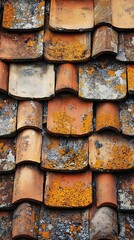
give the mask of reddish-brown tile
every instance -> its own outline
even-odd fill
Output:
[[[109,0],[101,1],[103,0],[94,0],[94,9],[95,25],[104,24],[111,24],[112,22],[112,16],[111,5],[111,1]]]
[[[0,175],[0,207],[1,209],[6,208],[8,208],[12,206],[12,200],[13,190],[14,174],[10,174],[6,175]]]
[[[128,84],[128,93],[130,94],[134,94],[134,65],[128,65],[127,68]]]
[[[45,205],[53,207],[63,207],[67,208],[72,207],[85,207],[91,204],[92,204],[92,173],[91,171],[87,171],[83,173],[72,174],[54,173],[47,173],[46,177],[46,181],[45,192],[44,201]]]
[[[58,66],[56,76],[56,92],[69,91],[76,93],[78,92],[78,80],[77,67],[75,65],[71,64],[67,63],[69,64],[62,64]]]
[[[1,211],[0,214],[0,239],[3,240],[12,240],[12,212],[10,211],[11,212],[7,211]]]
[[[17,128],[19,130],[24,128],[28,128],[30,127],[36,129],[42,129],[42,105],[38,101],[34,101],[30,100],[32,101],[20,101],[18,105],[18,111]]]
[[[8,87],[8,65],[5,63],[1,61],[0,62],[0,92],[2,92],[7,93]]]
[[[16,171],[15,176],[14,182],[13,197],[13,203],[20,201],[25,200],[37,201],[42,202],[43,198],[43,191],[44,175],[36,166],[32,165],[27,165],[23,166],[19,166]]]
[[[122,102],[121,106],[120,104],[121,108],[121,115],[120,113],[121,118],[122,132],[123,134],[127,135],[134,136],[134,100],[132,99],[128,99],[124,102]]]
[[[134,215],[131,211],[131,213],[126,212],[128,213],[120,213],[119,211],[118,215],[119,223],[119,240],[124,240],[126,239],[133,240],[134,234]]]
[[[84,101],[79,99],[79,98],[69,94],[67,95],[68,94],[64,95],[61,95],[49,101],[48,106],[48,111],[47,128],[48,132],[55,134],[77,136],[86,135],[92,132],[93,130],[93,126],[92,122],[93,118],[93,103],[89,102],[84,102]]]

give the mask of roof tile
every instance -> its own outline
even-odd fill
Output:
[[[10,240],[12,239],[12,214],[10,210],[10,212],[8,211],[1,211],[0,214],[0,239],[3,240],[7,239]]]
[[[127,69],[128,79],[128,93],[130,94],[134,94],[134,65],[128,65]]]
[[[134,231],[134,214],[132,213],[119,213],[121,212],[118,213],[119,219],[119,240],[129,239],[132,240],[134,235],[133,229]]]
[[[0,62],[0,92],[2,92],[7,93],[8,87],[8,65],[5,63],[1,61]]]
[[[94,0],[94,9],[95,25],[104,24],[111,24],[112,22],[112,15],[111,6],[110,2],[112,1],[108,0],[103,1],[101,0]]]
[[[121,106],[121,118],[122,130],[123,134],[130,135],[130,136],[134,136],[134,100],[130,99],[128,99],[124,102],[122,102],[120,106]]]
[[[14,174],[9,174],[7,175],[0,175],[0,208],[2,209],[12,207],[12,202],[13,188],[14,178]]]

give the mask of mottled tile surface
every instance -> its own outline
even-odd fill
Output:
[[[126,101],[122,102],[121,106],[120,104],[121,110],[121,115],[120,113],[121,121],[122,129],[122,133],[126,135],[134,136],[134,100],[132,99],[127,99]]]
[[[95,21],[95,25],[104,24],[111,24],[112,22],[112,16],[111,3],[110,5],[111,1],[109,0],[102,1],[100,0],[94,0],[94,13]]]
[[[132,213],[120,213],[120,211],[118,217],[119,215],[119,240],[123,240],[128,239],[132,240],[134,236],[134,214]]]
[[[134,94],[134,65],[128,65],[127,68],[128,82],[128,93],[130,94]]]
[[[3,240],[7,239],[11,240],[12,238],[12,212],[10,211],[11,212],[7,211],[1,211],[0,214],[0,239]]]
[[[132,32],[128,32],[130,33],[119,33],[119,48],[118,53],[116,59],[123,62],[133,62],[134,60],[134,33]]]
[[[15,174],[9,174],[7,175],[0,175],[0,207],[1,209],[6,208],[8,208],[12,206],[12,201],[13,191],[14,175]]]

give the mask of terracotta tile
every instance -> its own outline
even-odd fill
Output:
[[[18,137],[17,138],[17,142],[16,159],[16,163],[18,163],[26,161],[30,161],[38,163],[40,163],[41,151],[42,137],[41,132],[37,132],[37,131],[31,129],[27,129],[19,133]]]
[[[14,174],[9,174],[7,175],[0,175],[0,207],[1,209],[8,208],[12,207],[12,200],[13,190]]]
[[[40,59],[43,55],[43,36],[44,32],[43,31],[32,33],[13,33],[1,31],[0,34],[1,42],[0,59],[9,61],[24,60],[28,60],[32,61],[33,60]]]
[[[109,207],[101,207],[96,213],[91,221],[90,226],[90,238],[91,240],[102,239],[108,239],[117,240],[118,238],[118,229],[117,214],[115,210]]]
[[[10,95],[11,95],[18,98],[22,98],[43,99],[47,99],[53,96],[54,95],[55,79],[54,66],[43,62],[36,62],[38,63],[20,64],[11,64],[10,67],[9,87],[9,91]]]
[[[99,104],[98,104],[96,108],[96,131],[107,129],[112,129],[118,131],[120,130],[120,123],[119,108],[117,104],[113,103],[104,102]]]
[[[76,1],[72,0],[68,2],[69,1],[56,0],[52,0],[51,3],[50,14],[50,18],[49,22],[50,26],[53,30],[60,31],[73,31],[88,30],[93,28],[94,26],[93,4],[93,0],[90,1],[86,0],[79,0],[76,5]]]
[[[34,101],[30,100],[32,101],[20,101],[18,104],[18,111],[17,128],[19,130],[24,128],[28,128],[30,127],[36,129],[42,129],[42,105],[38,101]]]
[[[128,93],[130,94],[134,94],[134,65],[129,65],[127,66],[127,70],[128,84]]]
[[[133,29],[134,27],[134,4],[133,0],[122,0],[121,2],[116,0],[112,0],[111,2],[112,14],[112,22],[113,26],[118,27],[116,28],[127,29]]]
[[[104,24],[111,24],[112,22],[112,16],[111,5],[111,1],[109,0],[101,1],[103,0],[94,0],[94,11],[95,25]]]
[[[134,33],[132,32],[130,33],[119,33],[119,49],[118,54],[116,58],[118,60],[124,62],[133,62],[134,60]]]
[[[92,61],[89,63],[80,65],[79,68],[79,96],[86,99],[101,100],[118,100],[124,98],[126,95],[127,88],[126,83],[126,66],[122,64],[117,63],[112,59],[114,58],[100,58],[102,59]]]
[[[53,99],[48,102],[48,109],[47,128],[48,132],[55,134],[62,135],[66,135],[79,136],[86,135],[92,132],[93,130],[93,126],[92,122],[93,116],[93,103],[89,102],[85,102],[77,97],[75,97],[72,95],[68,94],[65,95],[61,95]]]
[[[97,182],[96,193],[97,207],[107,206],[116,207],[117,207],[117,196],[116,183],[116,179],[114,175],[110,173],[102,173],[97,176]]]
[[[90,32],[84,33],[77,33],[73,34],[69,33],[55,33],[50,31],[46,31],[44,38],[44,56],[46,60],[56,62],[77,62],[84,61],[89,59],[91,54],[91,34]]]
[[[92,170],[99,171],[117,171],[131,169],[134,167],[134,150],[133,143],[131,139],[123,138],[122,135],[117,135],[110,133],[104,134],[95,134],[89,137],[89,164]]]
[[[62,138],[58,138],[50,137],[49,135],[45,135],[43,138],[42,150],[41,165],[42,168],[50,170],[69,171],[75,171],[85,169],[88,165],[88,143],[87,139],[82,139]]]
[[[76,93],[78,92],[78,76],[77,69],[76,65],[71,64],[67,63],[69,64],[62,64],[58,66],[56,76],[56,92],[69,91]]]
[[[29,240],[29,238],[35,239],[38,239],[38,228],[39,210],[39,206],[37,207],[36,205],[28,203],[23,203],[19,205],[14,212],[13,219],[13,224],[12,237],[15,238],[19,237],[18,238],[26,236]]]
[[[7,93],[8,87],[8,65],[5,63],[1,61],[0,62],[0,92],[2,92]]]
[[[118,186],[118,205],[120,210],[130,210],[130,211],[134,210],[134,176],[133,172],[129,172],[129,174],[123,174],[123,173],[119,175]]]
[[[85,207],[91,204],[92,204],[92,173],[91,171],[87,171],[83,173],[71,174],[55,173],[51,173],[47,172],[46,178],[46,182],[44,200],[45,205],[52,207],[63,207],[67,208],[72,207]]]
[[[49,102],[45,101],[43,103],[43,124],[46,124],[47,122],[48,108],[48,103]]]
[[[44,176],[42,172],[36,166],[32,165],[27,165],[23,166],[23,165],[17,168],[15,175],[14,185],[13,196],[13,203],[15,203],[19,201],[26,200],[37,201],[42,202],[43,198],[43,188]]]
[[[0,172],[6,172],[14,170],[16,165],[15,161],[16,151],[16,142],[14,138],[13,139],[9,138],[11,139],[0,139]]]
[[[38,1],[34,0],[31,2],[26,1],[28,0],[21,0],[15,1],[17,0],[13,0],[11,1],[9,0],[5,3],[4,8],[2,26],[5,28],[12,30],[32,30],[41,28],[44,24],[44,0],[40,0]]]
[[[120,213],[119,211],[118,215],[119,221],[119,240],[128,239],[133,240],[134,234],[133,229],[134,231],[134,214],[132,213]]]
[[[127,135],[134,136],[134,100],[132,99],[128,99],[124,102],[122,102],[121,106],[120,104],[121,108],[121,112],[120,114],[121,118],[122,132],[122,133]]]
[[[7,211],[1,211],[0,214],[0,239],[3,240],[7,239],[8,240],[12,240],[12,212],[10,211],[11,212]]]
[[[93,43],[92,56],[95,58],[100,55],[104,53],[108,53],[117,54],[118,40],[118,35],[116,31],[111,28],[107,26],[100,26],[102,27],[98,27],[93,34]]]
[[[0,136],[6,136],[14,134],[16,130],[16,123],[17,107],[17,102],[15,100],[9,99],[0,98],[0,113],[1,111],[0,118]]]

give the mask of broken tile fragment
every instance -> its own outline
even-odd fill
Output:
[[[117,60],[124,62],[133,62],[134,60],[134,32],[130,32],[126,33],[119,33],[119,48],[118,53],[116,57]]]
[[[132,240],[134,236],[134,214],[129,212],[126,213],[122,212],[123,213],[119,212],[118,214],[119,222],[119,240],[129,239]]]
[[[1,61],[0,62],[0,92],[2,92],[7,93],[8,87],[8,65],[5,63]]]
[[[122,102],[120,106],[121,110],[120,117],[121,115],[121,117],[122,133],[126,135],[134,136],[134,100],[132,99],[127,99],[126,101]]]
[[[7,175],[0,175],[0,209],[2,209],[12,207],[12,202],[13,186],[14,178],[14,174],[9,174]]]
[[[47,99],[53,96],[54,94],[55,80],[54,67],[52,64],[48,64],[43,62],[36,62],[38,63],[20,64],[12,64],[10,65],[9,86],[9,94],[19,99],[21,98],[42,99]]]
[[[111,2],[110,0],[104,0],[106,1],[98,0],[94,0],[94,11],[95,25],[104,24],[111,24],[112,22],[112,17]]]
[[[72,207],[85,207],[91,204],[92,202],[92,172],[88,170],[88,171],[81,173],[72,174],[54,173],[47,172],[46,179],[45,191],[44,200],[45,205],[49,206],[50,207],[63,207],[67,208]]]
[[[10,211],[1,211],[0,214],[0,239],[3,240],[7,239],[10,240],[12,239],[12,212]]]
[[[128,84],[128,93],[130,94],[134,94],[134,65],[129,65],[127,66],[127,70]]]

